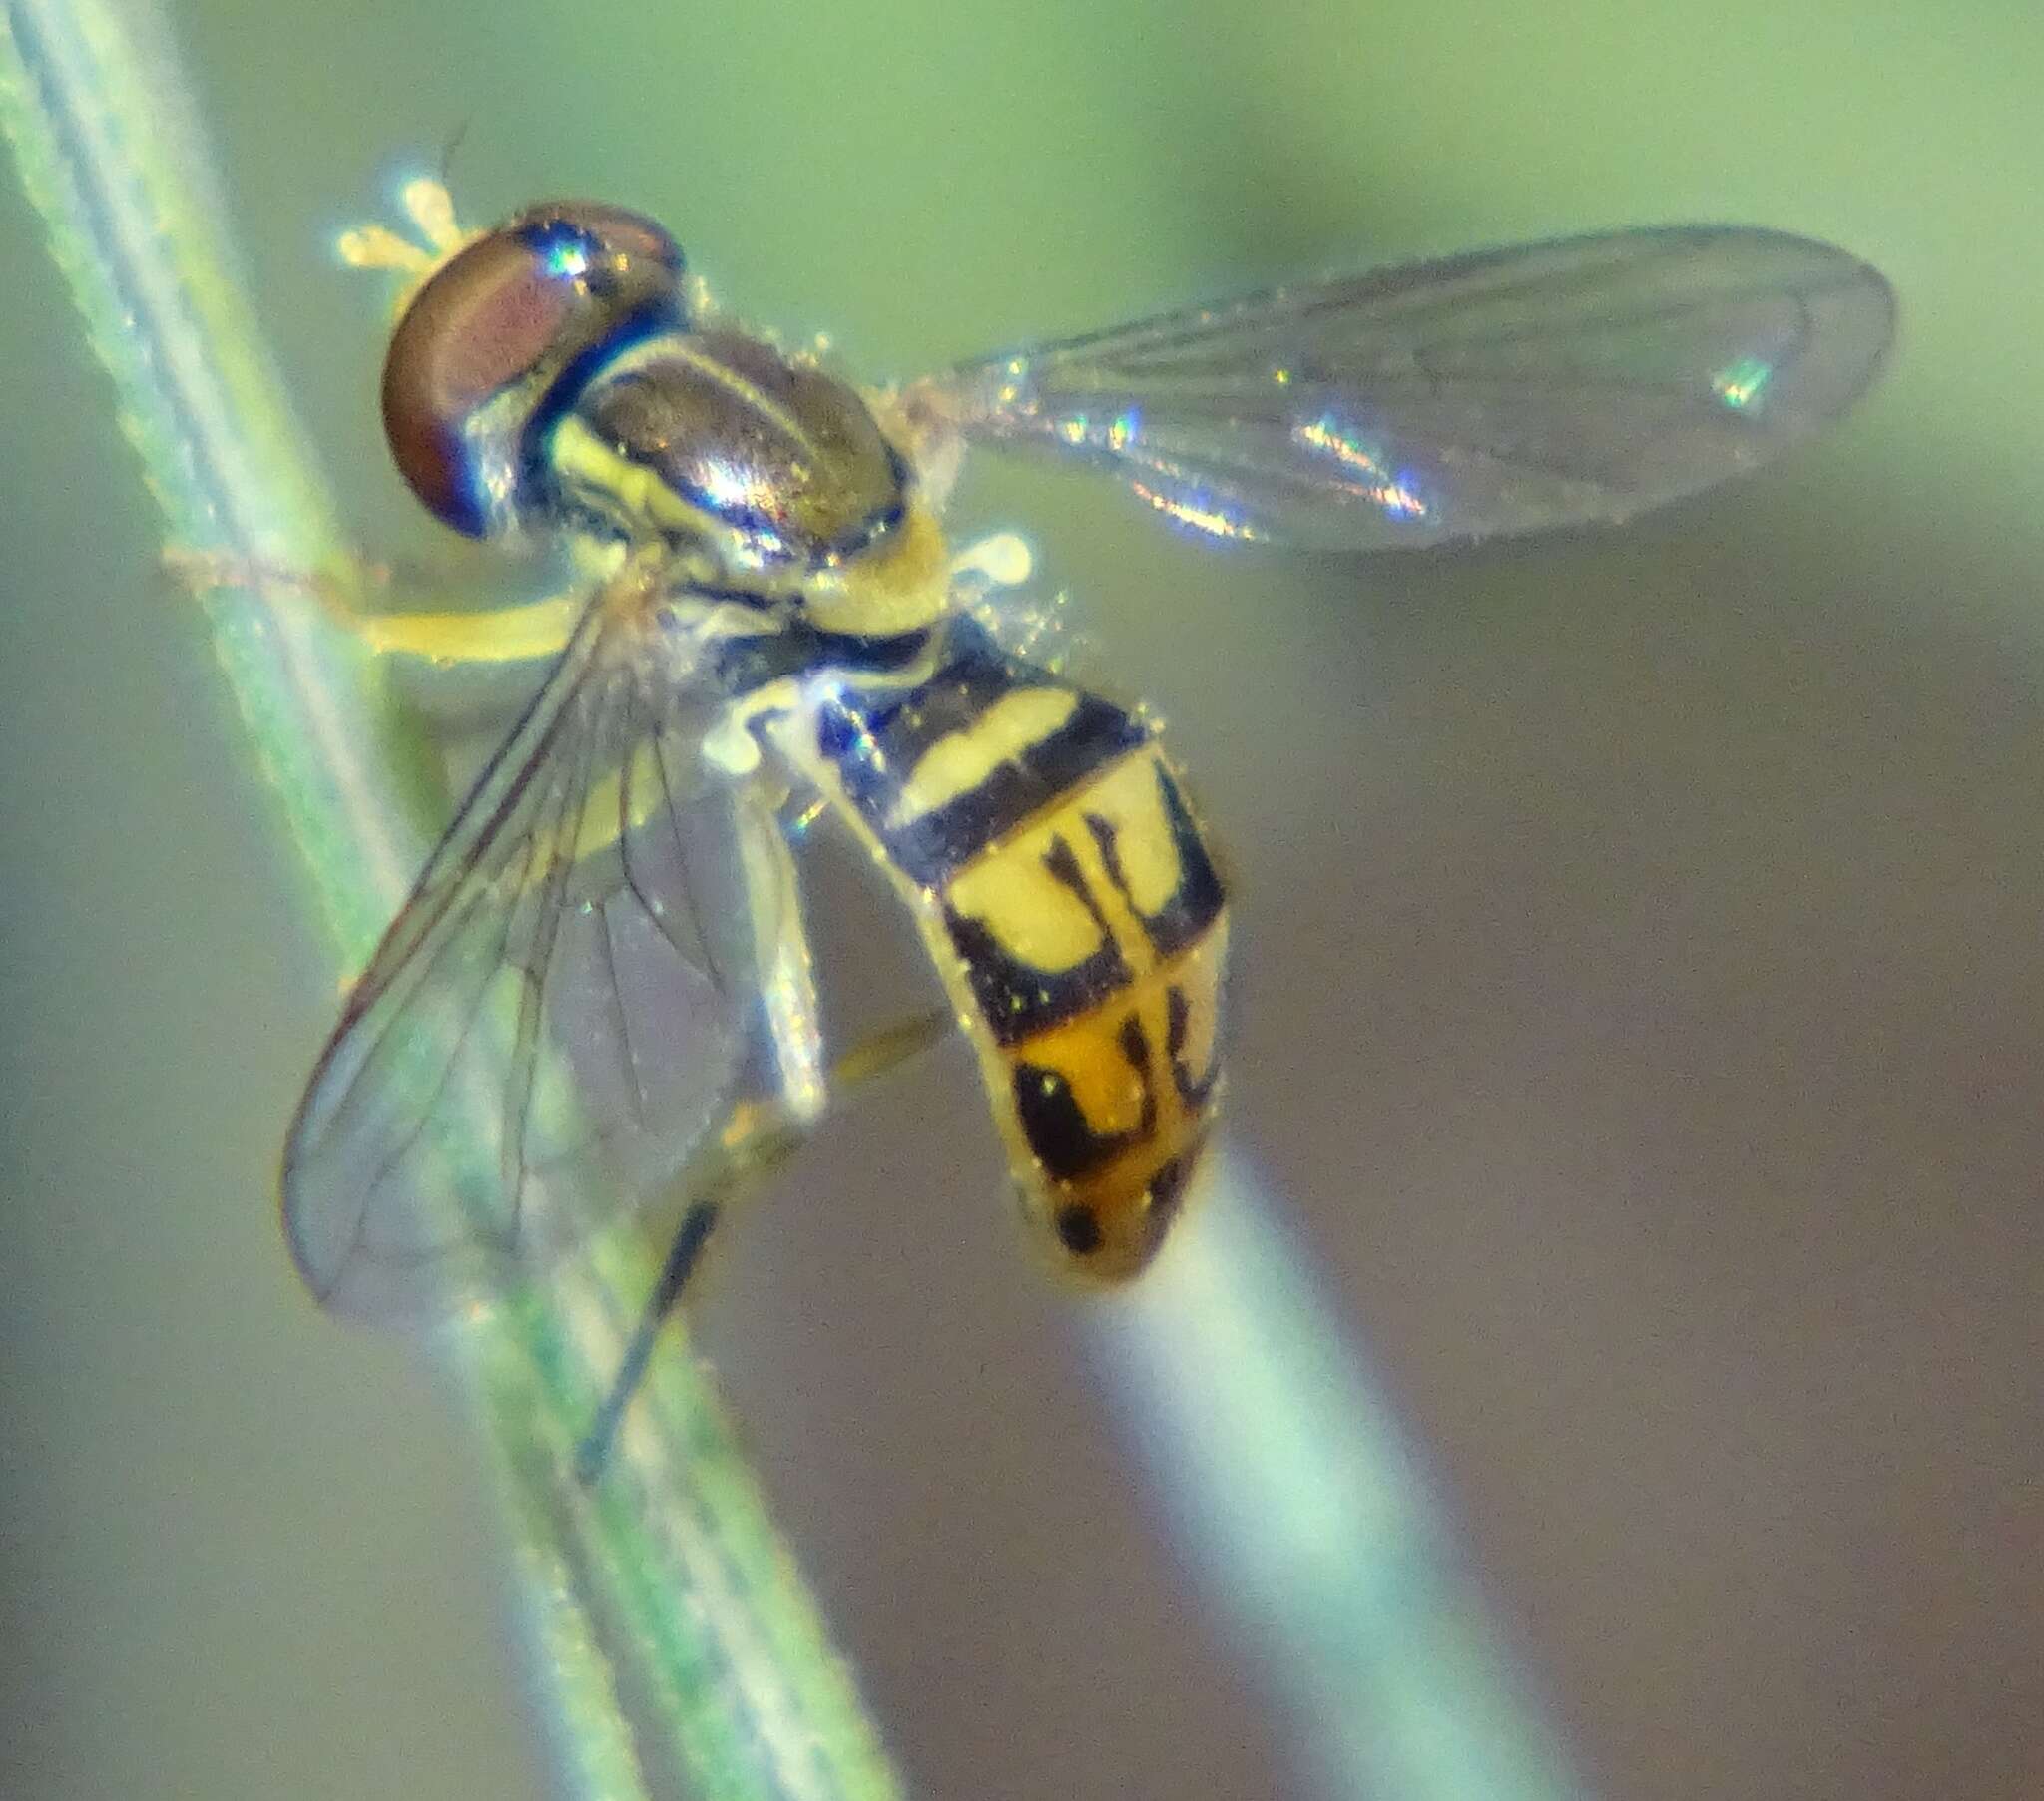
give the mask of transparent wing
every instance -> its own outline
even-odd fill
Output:
[[[708,772],[699,748],[708,713],[686,699],[686,673],[643,608],[612,606],[599,594],[539,694],[477,782],[358,983],[312,1077],[287,1140],[281,1179],[287,1234],[300,1271],[321,1302],[340,1312],[386,1318],[422,1317],[500,1289],[508,1276],[580,1242],[608,1216],[667,1187],[705,1127],[725,1117],[748,1074],[764,958],[793,909],[777,827],[759,794]]]
[[[908,393],[971,440],[1040,448],[1105,467],[1179,525],[1205,535],[1346,549],[1411,546],[1622,518],[1757,466],[1842,412],[1868,383],[1893,332],[1893,294],[1877,271],[1832,245],[1762,229],[1698,226],[1635,230],[1494,250],[1284,288],[969,363]]]

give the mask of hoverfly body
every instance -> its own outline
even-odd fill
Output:
[[[338,1312],[419,1317],[500,1284],[672,1186],[698,1146],[757,1095],[799,1127],[825,1094],[783,810],[791,797],[824,807],[867,849],[914,918],[977,1063],[1031,1231],[1058,1266],[1099,1283],[1132,1277],[1159,1249],[1215,1120],[1230,908],[1203,824],[1150,719],[1084,689],[1005,639],[975,600],[1027,558],[1008,538],[953,559],[940,522],[964,451],[978,445],[1041,451],[1106,471],[1186,533],[1215,540],[1371,550],[1618,519],[1755,467],[1840,413],[1867,384],[1892,333],[1892,295],[1874,269],[1832,246],[1773,230],[1695,225],[1582,236],[1305,283],[981,359],[892,389],[864,389],[719,315],[660,225],[606,204],[534,205],[483,233],[460,233],[444,189],[414,182],[405,200],[424,244],[369,226],[342,242],[347,259],[410,276],[383,367],[382,416],[400,474],[433,516],[468,537],[562,541],[585,574],[576,594],[512,614],[421,621],[394,640],[439,658],[555,652],[549,675],[480,777],[348,999],[292,1124],[281,1174],[289,1244],[311,1290]],[[715,1214],[696,1208],[670,1262],[666,1299],[684,1280]]]

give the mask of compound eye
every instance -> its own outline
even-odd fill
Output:
[[[399,320],[386,357],[381,398],[386,435],[399,470],[420,501],[442,522],[469,536],[483,536],[519,498],[509,491],[519,475],[514,448],[527,420],[581,355],[622,331],[640,332],[682,322],[682,261],[679,250],[658,225],[621,210],[587,204],[531,208],[464,248],[432,275]]]

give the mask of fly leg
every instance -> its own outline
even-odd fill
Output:
[[[528,693],[540,671],[563,650],[588,599],[591,584],[583,579],[562,592],[508,607],[452,610],[445,603],[460,584],[374,565],[297,569],[205,552],[172,549],[163,556],[166,567],[187,590],[203,601],[223,589],[250,596],[278,613],[291,609],[347,636],[373,657],[392,660],[394,681],[404,700],[436,719],[463,726],[513,706]],[[387,606],[394,595],[429,597],[440,605],[423,609]]]
[[[619,1370],[591,1426],[577,1447],[574,1466],[576,1481],[585,1489],[593,1487],[603,1472],[623,1414],[640,1385],[661,1330],[698,1266],[729,1195],[698,1199],[688,1207],[620,1363]]]
[[[574,1471],[578,1484],[589,1489],[601,1478],[623,1418],[642,1380],[662,1329],[700,1267],[713,1231],[727,1208],[759,1186],[795,1152],[809,1127],[775,1108],[754,1104],[740,1109],[710,1154],[711,1168],[695,1172],[696,1197],[687,1206],[660,1271],[621,1359],[619,1370],[575,1456]],[[895,1023],[860,1040],[832,1066],[830,1085],[832,1094],[848,1094],[903,1066],[947,1037],[957,1022],[948,1008],[937,1008]]]
[[[584,581],[570,591],[510,607],[456,611],[368,610],[361,601],[364,592],[393,590],[401,581],[389,568],[375,564],[349,570],[294,568],[174,547],[163,554],[166,568],[198,598],[225,588],[253,592],[270,605],[289,599],[313,603],[323,621],[359,640],[373,654],[416,658],[438,667],[534,662],[559,655],[572,632],[589,589]],[[424,586],[424,581],[406,577],[403,587]]]

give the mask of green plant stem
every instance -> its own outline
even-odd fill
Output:
[[[541,1689],[552,1699],[552,1736],[569,1782],[581,1794],[627,1797],[692,1793],[737,1801],[884,1801],[899,1789],[702,1374],[686,1354],[664,1356],[608,1479],[591,1493],[574,1483],[571,1450],[613,1366],[631,1312],[597,1276],[514,1301],[448,1338],[449,1365],[482,1427],[501,1486]],[[348,570],[348,546],[232,265],[202,135],[175,77],[175,58],[145,17],[95,0],[7,0],[0,7],[0,118],[98,354],[115,379],[125,427],[175,547],[239,572]],[[222,586],[203,597],[215,651],[340,963],[357,967],[417,864],[435,784],[431,762],[386,695],[373,664],[282,583],[274,596]],[[642,1257],[610,1266],[619,1293],[640,1292],[651,1275]]]

